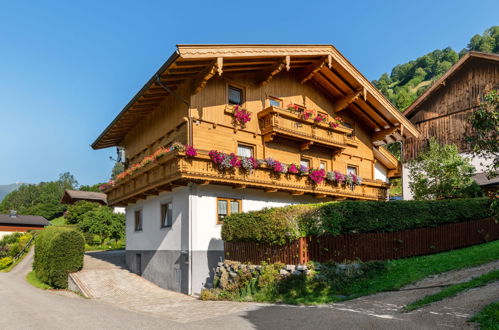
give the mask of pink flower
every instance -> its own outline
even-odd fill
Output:
[[[289,165],[288,169],[288,173],[297,174],[299,173],[299,170],[297,166],[298,165],[292,164],[290,165]]]
[[[197,150],[192,146],[185,146],[185,154],[189,157],[195,157],[197,154]]]
[[[309,177],[315,184],[319,184],[323,182],[326,176],[325,170],[323,169],[311,169],[309,173]]]

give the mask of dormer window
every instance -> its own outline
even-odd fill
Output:
[[[242,89],[234,87],[229,85],[228,90],[228,103],[232,105],[242,105],[243,101],[243,93]]]

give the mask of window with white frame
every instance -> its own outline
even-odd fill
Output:
[[[347,168],[347,174],[352,174],[357,175],[357,167],[352,165],[348,165]]]

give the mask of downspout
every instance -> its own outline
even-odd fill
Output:
[[[192,276],[193,278],[193,273],[192,244],[192,234],[193,230],[192,229],[193,205],[193,199],[192,195],[193,191],[193,185],[191,181],[188,185],[189,187],[189,195],[188,202],[189,200],[188,215],[188,224],[189,228],[188,249],[189,269],[188,282],[188,294],[191,295],[193,294],[192,285],[193,281]]]

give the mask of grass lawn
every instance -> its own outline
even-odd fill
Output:
[[[85,251],[97,251],[116,250],[121,250],[125,248],[125,241],[120,240],[116,243],[114,242],[110,242],[100,245],[91,245],[85,244]]]
[[[27,282],[36,287],[42,289],[46,290],[48,289],[52,289],[52,287],[47,284],[43,283],[42,281],[37,278],[35,271],[30,271],[26,276],[26,278]]]
[[[428,276],[454,270],[471,267],[490,262],[499,260],[499,240],[462,249],[424,256],[388,261],[384,270],[369,273],[354,280],[338,285],[334,282],[319,285],[312,277],[303,277],[292,279],[287,283],[255,290],[249,294],[243,293],[236,297],[227,297],[228,299],[241,300],[250,300],[266,302],[281,302],[291,304],[318,304],[342,301],[386,291],[397,290],[404,286],[418,281]]]
[[[480,329],[485,330],[499,330],[499,301],[497,301],[487,306],[478,313],[471,318],[470,321],[480,323]]]
[[[57,226],[66,225],[65,218],[63,217],[58,217],[60,218],[56,218],[50,221],[51,224]]]
[[[435,294],[427,296],[406,306],[406,310],[410,311],[421,307],[434,302],[442,300],[446,298],[455,296],[463,291],[485,285],[492,282],[499,281],[499,269],[491,272],[484,274],[469,281],[449,286],[445,288],[441,291]]]

